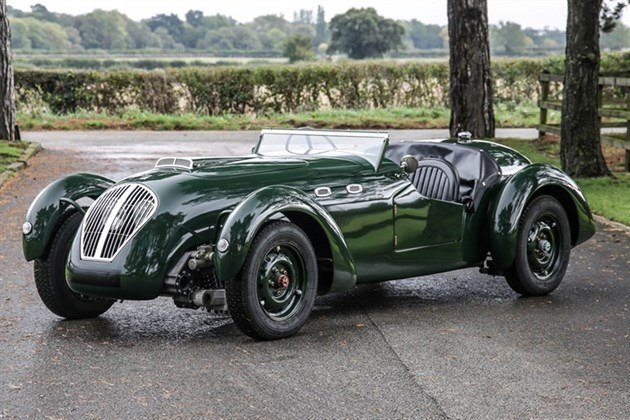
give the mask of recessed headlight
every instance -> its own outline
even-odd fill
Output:
[[[31,223],[27,221],[22,226],[22,231],[24,235],[27,235],[31,233],[33,229],[33,227]]]
[[[224,240],[223,238],[219,240],[217,244],[217,250],[220,252],[226,252],[229,246],[229,242],[225,239]]]

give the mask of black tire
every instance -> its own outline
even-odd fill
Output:
[[[51,242],[50,248],[44,258],[34,260],[34,277],[37,290],[42,301],[49,310],[58,316],[69,319],[81,319],[97,317],[105,312],[113,305],[114,301],[79,295],[70,290],[67,284],[65,274],[65,266],[73,240],[83,217],[81,213],[76,211],[64,214],[62,221]]]
[[[511,268],[506,271],[505,277],[510,287],[519,294],[530,296],[541,296],[549,294],[559,285],[563,278],[569,263],[571,246],[570,241],[570,225],[565,211],[561,204],[553,197],[547,195],[543,195],[533,199],[524,212],[519,223],[516,250],[516,258]]]
[[[253,242],[240,274],[226,284],[226,294],[229,312],[236,326],[245,334],[255,339],[268,340],[282,339],[294,335],[306,322],[311,312],[317,292],[318,275],[316,254],[308,237],[300,228],[291,223],[281,221],[271,223],[262,229]]]

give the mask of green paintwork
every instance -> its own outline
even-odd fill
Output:
[[[589,207],[577,184],[567,175],[559,169],[547,164],[532,164],[516,173],[504,182],[493,207],[490,222],[490,248],[495,263],[500,269],[505,270],[511,266],[515,258],[518,227],[519,220],[527,204],[535,194],[547,190],[554,196],[558,196],[558,192],[567,196],[574,209],[568,209],[570,220],[575,229],[572,229],[572,245],[580,244],[592,236],[596,230]]]
[[[23,235],[23,251],[26,259],[30,261],[42,257],[45,253],[51,237],[57,226],[60,217],[69,205],[74,205],[78,199],[85,197],[95,199],[115,183],[111,180],[102,176],[91,174],[80,173],[69,175],[55,181],[46,187],[36,198],[31,205],[25,219],[33,225],[33,231],[28,235]]]
[[[224,223],[219,239],[226,239],[230,245],[226,252],[215,252],[216,275],[221,281],[229,281],[238,273],[247,255],[251,243],[263,224],[279,213],[303,213],[313,218],[324,231],[331,246],[332,256],[334,264],[334,275],[333,290],[342,290],[350,288],[356,284],[356,273],[353,258],[344,239],[343,234],[335,221],[325,209],[305,192],[292,187],[280,186],[269,186],[255,191],[237,206]]]
[[[442,272],[481,264],[491,252],[499,267],[506,268],[513,260],[517,222],[526,204],[542,188],[557,188],[551,192],[565,194],[576,209],[569,214],[575,232],[574,245],[593,235],[594,227],[588,206],[575,183],[559,170],[547,165],[533,165],[518,152],[490,142],[471,141],[465,144],[486,150],[505,170],[516,171],[485,192],[474,212],[468,212],[458,203],[427,199],[419,194],[397,163],[384,158],[376,170],[369,162],[356,156],[334,157],[268,158],[256,155],[195,160],[193,169],[156,168],[123,180],[118,183],[139,183],[152,190],[158,198],[158,206],[153,216],[110,263],[81,260],[80,255],[80,229],[73,243],[67,269],[69,286],[78,293],[121,299],[153,299],[162,293],[164,280],[188,252],[203,244],[216,244],[221,237],[229,241],[227,253],[215,252],[216,275],[220,280],[229,281],[239,272],[255,235],[266,222],[282,217],[297,222],[305,218],[323,232],[332,258],[332,280],[323,292],[348,289],[359,283],[376,282]],[[97,196],[113,184],[109,179],[77,174],[51,184],[34,203],[27,220],[34,220],[37,212],[36,230],[25,240],[25,254],[28,259],[41,257],[60,213],[60,197],[76,200],[80,196]],[[328,197],[317,197],[313,191],[318,187],[328,187],[332,191]],[[345,187],[359,183],[364,190],[352,195]]]

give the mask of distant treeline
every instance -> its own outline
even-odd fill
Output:
[[[132,70],[122,71],[86,71],[16,70],[15,77],[20,111],[65,114],[84,110],[111,113],[133,110],[170,114],[193,112],[206,115],[284,112],[295,112],[324,109],[366,109],[400,107],[431,107],[448,105],[449,68],[446,62],[433,63],[413,62],[398,64],[384,62],[354,62],[326,64],[189,68],[147,71]],[[492,63],[495,101],[499,103],[533,103],[539,98],[539,74],[544,70],[560,73],[563,69],[563,57],[499,59]],[[601,66],[602,72],[615,72],[630,69],[630,52],[603,55]]]
[[[49,11],[45,6],[36,3],[28,13],[8,6],[8,12],[12,29],[12,48],[18,52],[54,51],[59,52],[78,52],[99,50],[105,52],[118,52],[143,50],[166,51],[201,51],[218,55],[235,54],[246,56],[281,56],[285,40],[297,34],[305,36],[312,40],[313,49],[324,54],[330,36],[324,8],[320,6],[317,11],[302,10],[296,13],[291,21],[275,14],[260,16],[247,23],[240,23],[228,16],[220,15],[206,16],[200,11],[190,10],[183,19],[174,14],[160,14],[148,19],[138,22],[117,11],[106,11],[98,9],[86,14],[76,16]],[[491,47],[495,55],[537,55],[564,50],[566,34],[561,30],[524,28],[511,21],[491,26]],[[425,50],[445,51],[448,47],[448,32],[445,26],[424,23],[415,20],[399,21],[405,30],[401,55],[415,56],[414,51]],[[603,34],[601,40],[602,48],[606,50],[618,50],[630,47],[630,28],[620,23],[611,34]]]

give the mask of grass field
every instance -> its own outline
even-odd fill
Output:
[[[306,112],[259,115],[228,114],[215,116],[193,114],[173,115],[128,111],[114,115],[94,112],[81,112],[65,115],[58,115],[42,112],[18,112],[18,122],[22,130],[87,130],[96,129],[189,130],[232,130],[255,129],[274,127],[299,127],[308,126],[316,128],[404,129],[433,128],[446,128],[449,122],[449,109],[445,107],[430,108],[398,108],[363,110],[323,110]],[[532,127],[538,122],[539,110],[533,105],[497,104],[495,108],[497,127]],[[558,115],[552,111],[549,117],[551,122],[557,121]]]
[[[575,179],[586,197],[593,212],[607,218],[630,226],[630,173],[616,172],[613,177],[589,178],[581,178]],[[547,163],[560,167],[559,150],[559,144],[554,142],[525,141],[516,139],[494,139],[496,141],[518,150],[534,162]]]
[[[0,140],[0,174],[5,170],[7,166],[14,162],[19,158],[26,148],[28,144],[21,142],[9,142]]]

